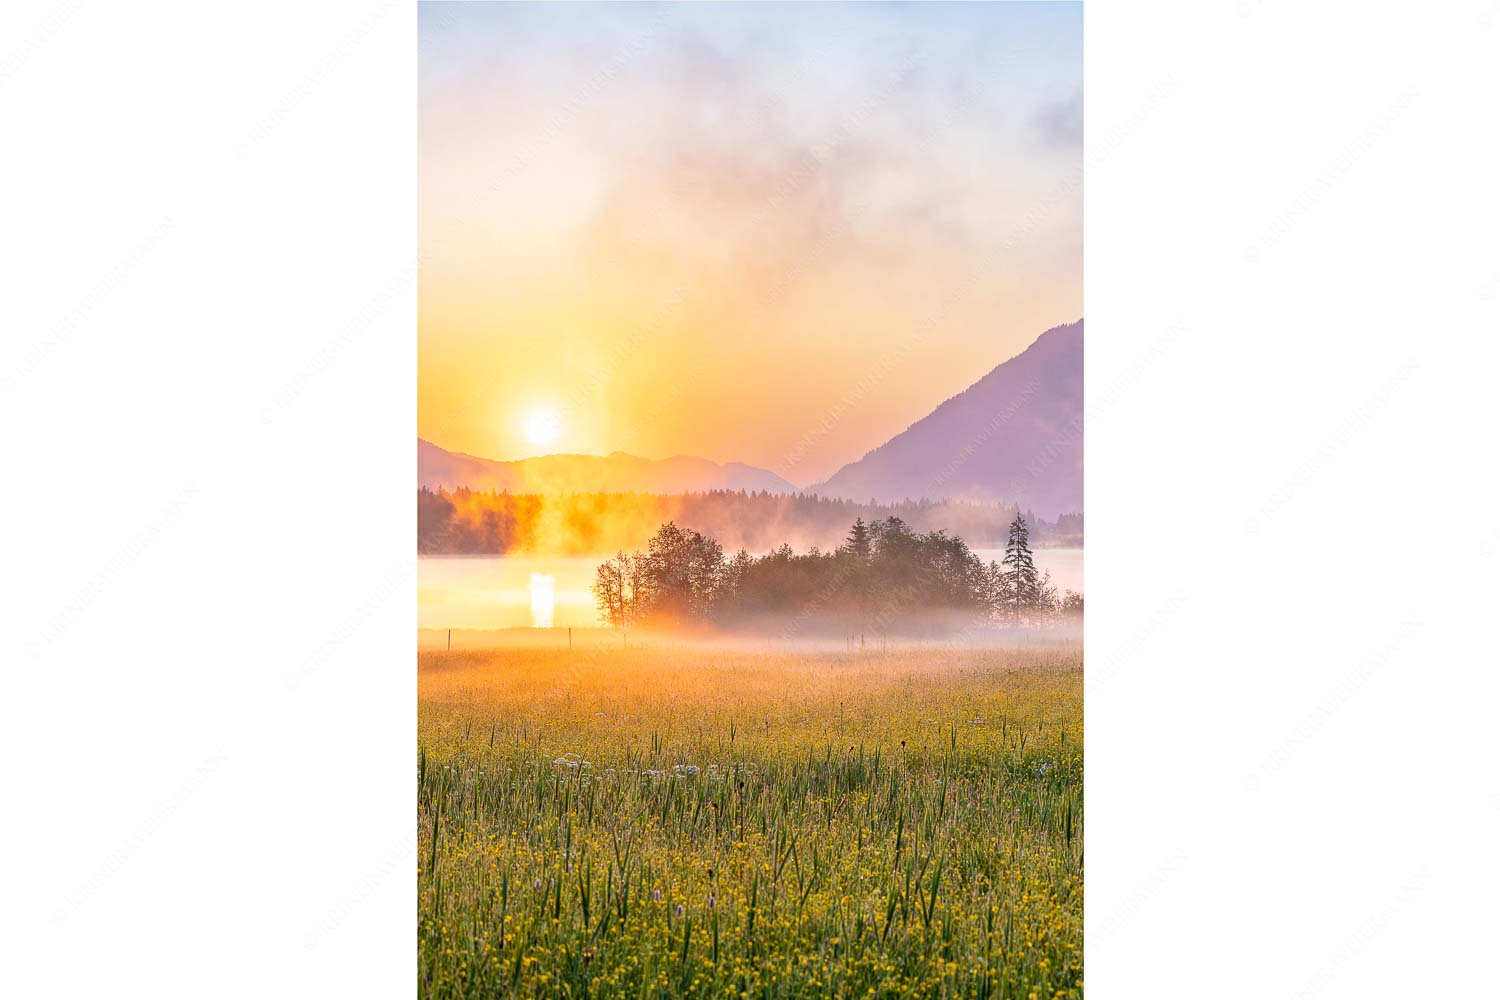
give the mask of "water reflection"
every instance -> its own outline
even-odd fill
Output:
[[[553,628],[555,599],[554,601],[555,580],[553,575],[531,572],[530,577],[530,605],[533,628]]]

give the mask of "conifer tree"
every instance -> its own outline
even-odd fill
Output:
[[[1019,626],[1025,624],[1036,609],[1039,597],[1038,576],[1028,543],[1029,535],[1025,518],[1018,513],[1010,525],[1006,549],[1001,564],[1004,568],[1001,574],[1001,617],[1008,625]]]
[[[862,561],[868,560],[871,551],[870,534],[868,527],[861,517],[857,517],[846,540],[848,547],[852,553]]]

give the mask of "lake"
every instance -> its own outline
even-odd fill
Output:
[[[418,627],[424,629],[489,629],[523,627],[589,627],[599,625],[592,590],[596,568],[608,556],[418,556]],[[1060,594],[1067,589],[1083,592],[1083,549],[1038,549],[1032,553],[1038,570],[1049,570]],[[1003,549],[976,549],[974,553],[987,563],[1003,558]]]

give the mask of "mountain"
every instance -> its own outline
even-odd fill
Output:
[[[1020,354],[1003,363],[960,394],[949,399],[905,431],[807,490],[826,496],[887,502],[924,498],[949,498],[1012,503],[1048,519],[1083,509],[1083,367],[1084,321],[1049,329]]]
[[[418,438],[418,477],[420,486],[503,491],[518,493],[623,492],[670,494],[718,489],[796,493],[798,488],[770,471],[739,463],[719,464],[703,458],[680,456],[656,461],[618,452],[604,456],[558,454],[512,461],[496,461],[449,451]]]

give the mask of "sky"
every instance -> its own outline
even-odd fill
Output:
[[[1053,327],[1083,316],[1082,4],[757,5],[536,5],[424,3],[419,6],[419,436],[450,450],[505,460],[553,452],[701,457],[767,467],[799,486],[819,481],[901,431]]]

